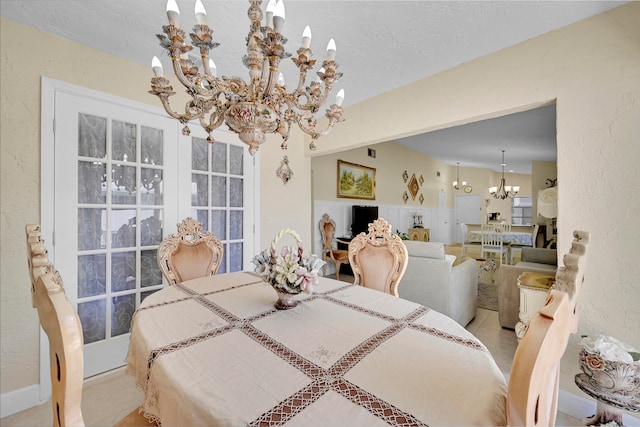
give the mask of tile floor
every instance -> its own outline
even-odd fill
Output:
[[[133,379],[127,376],[122,368],[85,381],[83,393],[83,411],[87,427],[111,426],[118,420],[126,415],[142,401],[142,394],[134,385]],[[499,327],[497,312],[479,309],[476,317],[466,328],[482,341],[492,353],[498,365],[507,378],[517,343],[514,332]],[[50,402],[43,404],[8,417],[0,419],[0,427],[23,427],[46,426],[51,425],[52,414]],[[583,426],[583,422],[559,411],[556,426]],[[345,277],[345,282],[350,279]]]

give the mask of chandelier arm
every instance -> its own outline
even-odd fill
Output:
[[[312,141],[309,146],[311,150],[315,149],[315,140],[322,136],[326,136],[331,130],[336,123],[344,121],[342,117],[343,110],[342,107],[336,104],[332,104],[330,108],[326,110],[325,118],[326,116],[328,118],[328,122],[325,128],[320,131],[317,127],[317,120],[311,116],[297,115],[297,119],[296,122],[301,130],[312,137]]]

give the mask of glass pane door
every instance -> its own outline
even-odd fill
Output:
[[[162,275],[156,260],[158,246],[162,240],[167,200],[176,195],[166,193],[168,178],[176,180],[175,156],[167,156],[168,139],[175,138],[175,125],[166,119],[137,110],[61,93],[56,98],[56,204],[55,208],[56,264],[61,272],[69,298],[75,303],[82,324],[85,348],[85,377],[125,364],[129,338],[130,322],[136,307],[144,298],[162,287]]]
[[[191,211],[190,215],[203,224],[203,229],[211,231],[222,241],[224,248],[224,256],[218,274],[248,269],[248,261],[253,255],[253,184],[254,170],[253,159],[245,147],[234,134],[219,132],[213,136],[217,142],[210,144],[204,136],[191,136],[191,182]]]

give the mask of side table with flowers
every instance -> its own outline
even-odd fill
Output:
[[[256,267],[254,271],[267,283],[271,285],[278,295],[278,299],[274,305],[277,309],[284,310],[297,306],[298,301],[293,297],[301,292],[312,293],[314,285],[318,283],[319,271],[326,263],[314,254],[304,258],[301,238],[294,230],[284,229],[275,235],[270,247],[254,257],[252,261]],[[281,252],[277,255],[277,244],[284,235],[289,235],[295,239],[297,246],[283,246]]]
[[[640,354],[637,350],[613,337],[599,335],[595,336],[582,336],[582,348],[579,354],[579,362],[582,373],[575,376],[576,385],[587,394],[597,400],[597,413],[589,419],[587,425],[623,425],[622,410],[640,413]]]

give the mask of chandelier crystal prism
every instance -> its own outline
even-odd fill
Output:
[[[329,133],[335,124],[342,121],[344,90],[339,90],[334,103],[324,112],[328,122],[321,130],[316,116],[327,99],[334,84],[342,75],[335,60],[336,46],[332,38],[327,47],[327,55],[314,81],[306,85],[307,74],[316,65],[310,47],[311,33],[308,25],[303,33],[301,46],[292,60],[299,70],[299,83],[293,91],[287,92],[283,75],[279,70],[281,60],[293,56],[284,49],[287,40],[281,33],[285,18],[283,0],[270,0],[266,9],[265,25],[262,24],[261,0],[249,0],[248,16],[251,21],[247,38],[247,52],[242,61],[249,71],[249,82],[239,77],[218,77],[215,63],[209,57],[209,52],[220,44],[213,41],[213,33],[206,21],[206,12],[201,0],[197,0],[195,6],[196,25],[190,35],[192,46],[185,43],[185,33],[179,26],[180,13],[175,0],[168,0],[167,5],[168,25],[162,27],[164,34],[157,34],[161,46],[167,50],[172,60],[174,73],[190,97],[182,113],[174,112],[169,103],[169,97],[175,94],[169,80],[163,74],[162,64],[156,56],[151,64],[155,75],[151,80],[151,94],[158,96],[166,112],[185,126],[184,133],[189,133],[187,122],[196,119],[209,135],[207,139],[211,144],[215,141],[210,133],[224,123],[249,147],[249,151],[253,156],[265,140],[268,133],[279,133],[283,140],[281,148],[286,150],[291,128],[295,124],[305,133],[311,136],[310,150],[316,149],[315,143],[318,138]],[[188,54],[194,47],[198,49],[202,60],[202,71]]]
[[[502,169],[502,175],[499,187],[490,187],[489,190],[490,193],[494,198],[499,199],[513,198],[519,191],[520,187],[518,186],[507,186],[506,181],[504,175],[504,168],[506,164],[504,160],[504,156],[505,150],[501,150],[502,152],[502,161],[501,165]]]

